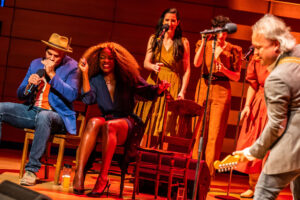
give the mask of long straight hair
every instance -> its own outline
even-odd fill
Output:
[[[153,51],[152,60],[154,60],[155,56],[155,54],[154,54],[158,48],[160,44],[157,42],[157,38],[158,38],[162,28],[164,19],[166,14],[169,13],[176,14],[176,17],[178,21],[180,21],[180,17],[179,13],[176,8],[169,8],[165,10],[164,11],[159,19],[157,24],[156,27],[155,35],[152,42],[151,47],[152,53]],[[177,27],[176,27],[173,39],[174,43],[173,44],[174,48],[173,55],[176,61],[182,60],[184,52],[184,48],[182,40],[182,30],[180,26],[180,24],[179,23]]]

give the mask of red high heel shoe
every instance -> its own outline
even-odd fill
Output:
[[[98,192],[96,192],[94,191],[95,187],[91,192],[86,195],[89,197],[101,197],[107,188],[107,191],[106,196],[108,197],[109,190],[111,183],[110,185],[109,180],[107,180],[106,184],[102,191]]]

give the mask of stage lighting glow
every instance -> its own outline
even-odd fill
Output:
[[[4,4],[5,0],[1,0],[1,2],[0,7],[4,7]]]

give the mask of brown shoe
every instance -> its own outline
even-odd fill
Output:
[[[26,186],[32,186],[36,184],[36,180],[37,178],[34,172],[28,171],[27,170],[20,181],[20,184]]]
[[[250,189],[248,189],[248,190],[240,194],[240,197],[243,198],[252,198],[254,195],[254,191]]]

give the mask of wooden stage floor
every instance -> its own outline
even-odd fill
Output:
[[[22,151],[18,150],[4,149],[0,149],[0,182],[7,180],[15,183],[19,183],[19,179],[18,177]],[[67,190],[62,189],[62,186],[57,186],[53,184],[53,176],[54,170],[50,170],[50,179],[46,180],[40,178],[40,183],[34,186],[26,187],[30,189],[48,196],[54,200],[65,200],[69,199],[73,200],[77,200],[93,199],[83,195],[79,196],[72,193],[72,187]],[[227,183],[229,175],[227,174],[217,174],[215,180],[212,181],[209,194],[208,193],[207,199],[210,200],[217,199],[214,195],[226,195]],[[232,180],[231,191],[230,195],[239,198],[240,193],[247,189],[247,181],[248,181],[246,176],[238,175],[234,174]],[[111,185],[108,198],[104,195],[103,198],[108,199],[118,199],[120,178],[119,176],[110,176]],[[85,186],[87,190],[86,192],[90,191],[92,188],[97,176],[96,174],[89,174],[86,179]],[[127,182],[129,183],[125,183],[123,199],[131,199],[131,196],[133,187],[132,183]],[[279,194],[278,200],[292,200],[292,196],[289,188],[287,188]],[[136,196],[136,199],[140,199],[147,200],[154,199],[154,195],[140,193],[140,194]],[[39,177],[43,177],[43,167],[38,174]],[[158,199],[167,199],[165,198],[159,197]],[[248,198],[242,198],[246,200]]]

